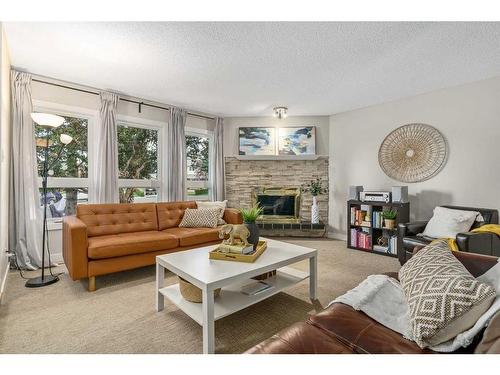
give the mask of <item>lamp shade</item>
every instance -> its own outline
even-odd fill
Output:
[[[72,142],[73,138],[69,135],[65,134],[61,134],[60,137],[60,139],[61,143],[67,145]]]
[[[63,124],[65,120],[63,117],[51,114],[45,113],[31,113],[31,117],[33,121],[37,124],[41,126],[48,127],[56,128]]]

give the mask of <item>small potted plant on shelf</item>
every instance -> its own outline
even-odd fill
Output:
[[[382,212],[382,216],[384,219],[384,227],[388,229],[394,229],[395,227],[395,220],[397,216],[397,212],[392,210],[386,210]]]
[[[328,189],[323,187],[323,181],[318,177],[314,180],[313,180],[306,184],[302,186],[302,192],[309,192],[313,198],[313,202],[311,208],[311,223],[315,224],[319,224],[319,207],[317,201],[317,195],[324,194],[328,193]]]
[[[263,210],[259,205],[249,208],[243,208],[239,210],[242,216],[243,221],[250,233],[250,235],[247,239],[249,243],[253,245],[255,250],[258,244],[259,238],[259,228],[256,223],[256,221],[261,214],[262,214]]]

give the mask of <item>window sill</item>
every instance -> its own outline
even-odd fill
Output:
[[[57,219],[53,220],[48,220],[47,223],[47,227],[48,231],[53,231],[62,230],[62,219]]]

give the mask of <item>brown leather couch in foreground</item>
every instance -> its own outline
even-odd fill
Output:
[[[88,291],[95,291],[95,277],[101,275],[127,270],[154,264],[157,255],[194,248],[206,245],[219,243],[218,228],[178,228],[186,208],[196,208],[196,202],[178,202],[135,204],[100,204],[78,205],[76,216],[65,217],[63,223],[63,255],[66,266],[73,280],[88,278],[89,282]],[[238,224],[242,222],[241,216],[236,209],[225,209],[224,219],[227,223]]]
[[[400,334],[385,327],[361,312],[341,303],[335,303],[329,308],[308,318],[306,322],[296,323],[247,351],[252,354],[356,354],[360,353],[385,354],[426,354],[437,353],[428,349],[422,350],[414,342],[404,339]],[[500,352],[500,313],[497,313],[482,335],[479,335],[473,343],[459,352],[464,353],[475,353],[479,354]],[[495,265],[497,261],[496,257],[468,253],[454,252],[454,254],[475,277],[479,276]],[[389,276],[397,278],[397,273],[390,273]]]

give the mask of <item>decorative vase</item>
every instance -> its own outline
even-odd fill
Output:
[[[386,228],[390,229],[394,229],[395,227],[395,220],[393,219],[384,219],[384,223]]]
[[[247,240],[249,243],[253,245],[254,250],[256,250],[258,244],[260,232],[258,225],[254,222],[246,222],[243,224],[245,224],[250,233],[250,235]]]
[[[315,196],[313,196],[313,203],[311,207],[311,223],[314,224],[318,224],[319,222],[319,207],[317,201],[317,197]]]

